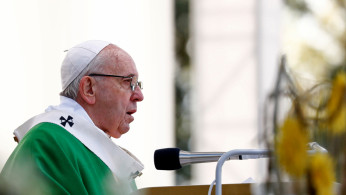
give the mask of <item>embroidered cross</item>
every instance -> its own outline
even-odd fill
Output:
[[[70,126],[71,128],[73,125],[74,124],[72,119],[74,118],[69,115],[68,116],[66,120],[62,115],[60,118],[61,122],[61,126],[62,124],[65,128],[66,124],[67,122]]]

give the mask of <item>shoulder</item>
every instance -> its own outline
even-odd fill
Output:
[[[50,159],[56,163],[60,162],[64,164],[68,162],[72,163],[78,167],[75,163],[82,164],[89,162],[89,163],[94,162],[92,163],[103,164],[103,162],[79,140],[64,128],[56,124],[46,122],[35,125],[27,134],[18,145],[18,150],[22,150],[25,151],[31,155],[31,158],[38,159]]]
[[[28,131],[28,132],[18,144],[16,148],[11,155],[10,159],[17,161],[19,157],[26,159],[30,159],[37,162],[49,159],[57,159],[53,161],[65,160],[65,158],[69,158],[79,154],[78,153],[84,150],[87,150],[83,144],[66,130],[58,125],[51,123],[44,122],[36,125]]]
[[[18,145],[18,147],[27,146],[28,146],[32,149],[39,147],[45,147],[45,149],[55,149],[59,148],[61,149],[76,148],[80,148],[80,147],[84,148],[84,145],[76,138],[66,130],[62,127],[56,124],[45,122],[44,123],[40,123],[33,127],[23,138]]]
[[[54,138],[66,137],[68,139],[74,138],[71,134],[62,127],[56,124],[51,123],[47,122],[42,122],[44,123],[40,123],[30,129],[21,142],[26,142],[26,141],[34,139],[34,140],[38,139],[39,140],[45,140],[49,139],[50,140],[54,140]]]

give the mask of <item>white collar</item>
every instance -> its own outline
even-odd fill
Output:
[[[87,113],[81,105],[74,100],[70,98],[64,96],[60,96],[60,104],[58,105],[53,106],[53,105],[47,107],[45,110],[46,113],[51,111],[56,110],[65,111],[70,113],[74,113],[80,117],[82,117],[90,123],[91,124],[88,124],[93,126],[100,131],[106,136],[110,138],[111,137],[102,130],[97,127]]]

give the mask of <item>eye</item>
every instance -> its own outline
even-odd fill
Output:
[[[132,79],[130,78],[126,78],[128,79],[124,79],[124,83],[125,82],[131,83]]]
[[[127,89],[127,88],[131,87],[132,83],[131,85],[132,82],[132,78],[124,78],[122,82],[122,86]]]

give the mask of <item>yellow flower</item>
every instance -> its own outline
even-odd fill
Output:
[[[327,154],[318,153],[311,156],[310,165],[310,174],[312,186],[316,191],[317,195],[329,195],[333,194],[333,183],[335,179],[333,168],[333,164],[331,159]]]
[[[308,134],[303,124],[294,117],[287,117],[282,126],[278,135],[277,144],[277,153],[279,162],[283,169],[288,173],[293,176],[299,177],[303,175],[306,171],[307,159],[307,152]]]
[[[330,131],[335,134],[338,134],[346,131],[346,73],[338,73],[333,82],[332,90],[330,98],[328,102],[327,107],[328,120],[327,125]]]
[[[334,134],[338,134],[346,131],[346,103],[343,104],[337,114],[329,124],[329,128]]]

